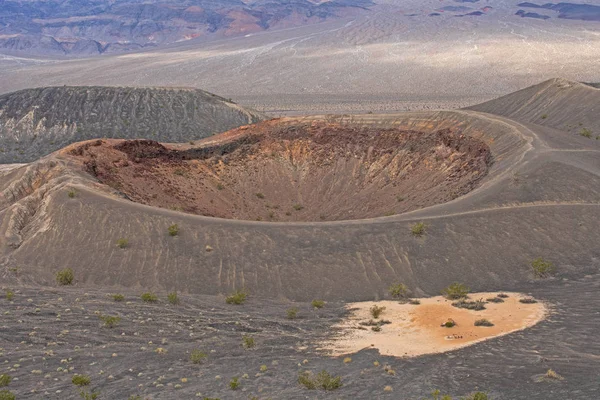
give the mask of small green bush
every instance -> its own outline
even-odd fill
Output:
[[[179,233],[179,229],[177,224],[173,224],[168,227],[168,232],[170,236],[177,236]]]
[[[198,349],[194,349],[196,350],[193,350],[190,356],[191,363],[198,364],[202,363],[207,357],[207,354],[202,351]]]
[[[167,296],[169,303],[173,305],[177,305],[180,304],[180,300],[176,292],[172,292],[167,295]]]
[[[469,310],[480,311],[486,309],[485,304],[485,303],[482,299],[474,301],[469,301],[462,299],[460,300],[452,303],[452,306],[459,308],[467,309]]]
[[[321,300],[316,300],[316,299],[311,302],[311,306],[316,309],[320,309],[324,307],[325,305],[325,301]]]
[[[120,294],[113,294],[112,297],[115,302],[120,302],[124,301],[125,297],[124,295]]]
[[[388,290],[390,295],[393,297],[391,298],[400,299],[405,299],[408,297],[409,293],[408,289],[406,285],[402,283],[398,283],[391,285]]]
[[[488,320],[486,319],[479,319],[474,322],[474,326],[482,326],[489,327],[494,326],[494,324]]]
[[[538,302],[535,299],[531,298],[521,298],[523,299],[519,299],[519,303],[520,302],[524,304],[534,304]]]
[[[0,377],[0,387],[5,387],[9,385],[12,380],[12,377],[6,374],[1,374]]]
[[[494,297],[486,299],[487,302],[494,303],[502,303],[504,302],[503,298],[499,297]]]
[[[89,377],[90,376],[77,374],[72,377],[72,383],[77,386],[81,386],[80,387],[89,385],[91,382],[91,378]]]
[[[415,236],[419,237],[423,235],[424,234],[426,229],[426,225],[422,222],[419,222],[412,225],[411,229],[411,233]]]
[[[370,312],[374,319],[378,319],[385,309],[385,307],[380,307],[376,305],[374,305],[370,308]]]
[[[456,322],[454,320],[450,319],[447,320],[442,326],[447,328],[451,328],[455,326],[456,326]]]
[[[548,114],[544,114],[542,115],[541,116],[542,119],[547,119],[548,118]]]
[[[540,257],[535,259],[531,262],[531,266],[535,277],[538,278],[544,278],[549,276],[553,274],[555,270],[554,266],[549,262]]]
[[[219,182],[216,186],[217,190],[222,190],[224,189],[224,185],[220,183]]]
[[[311,371],[306,371],[300,374],[297,381],[307,389],[311,390],[320,389],[328,391],[334,390],[340,388],[342,385],[340,376],[335,377],[323,369],[322,371],[315,375]]]
[[[77,195],[77,191],[76,193],[75,189],[70,189],[67,193],[68,197],[71,198],[75,198]]]
[[[181,169],[175,169],[174,172],[174,174],[179,176],[183,176],[185,175],[185,171]]]
[[[463,284],[459,283],[453,283],[441,292],[447,299],[452,300],[456,300],[466,298],[469,292],[469,288]]]
[[[295,319],[297,318],[298,308],[294,307],[290,308],[286,311],[288,320],[289,319]]]
[[[240,387],[239,378],[237,377],[233,377],[230,382],[229,385],[231,390],[236,390]]]
[[[117,316],[104,315],[100,315],[99,317],[103,322],[105,327],[110,328],[112,328],[118,325],[121,320],[121,318]]]
[[[592,134],[591,130],[587,129],[588,128],[584,128],[580,131],[580,135],[587,138],[592,138]]]
[[[121,238],[117,240],[116,245],[119,248],[123,249],[127,247],[128,247],[128,239],[125,238]]]
[[[8,301],[12,301],[14,297],[14,292],[12,290],[8,289],[6,289],[5,296]]]
[[[482,392],[476,392],[466,397],[465,400],[487,400],[489,399],[487,394]]]
[[[247,297],[247,293],[243,290],[238,290],[226,297],[226,303],[229,304],[241,305],[242,304],[246,301]]]
[[[416,299],[411,299],[409,302],[409,304],[414,305],[419,305],[421,304],[420,300]]]
[[[145,302],[153,303],[158,301],[158,297],[154,294],[150,292],[145,292],[139,297]]]
[[[56,275],[56,279],[58,284],[61,285],[70,285],[73,283],[74,277],[74,273],[72,269],[70,268],[65,268],[65,269],[58,271]]]
[[[0,400],[16,400],[16,396],[12,393],[6,390],[2,390],[1,392],[0,390]]]
[[[250,349],[255,347],[255,340],[252,336],[248,335],[243,335],[242,338],[242,344],[245,349]]]
[[[260,193],[256,193],[256,197],[260,199],[264,199],[265,198],[264,194],[259,192]]]
[[[81,398],[82,398],[85,400],[96,400],[98,397],[100,393],[99,392],[91,391],[93,392],[88,392],[82,389],[79,393]]]
[[[382,329],[380,325],[376,325],[371,327],[371,330],[375,332],[380,332]]]
[[[294,205],[293,206],[294,210],[299,211],[303,209],[305,207],[300,204],[296,204]]]

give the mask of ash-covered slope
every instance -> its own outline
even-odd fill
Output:
[[[600,134],[600,89],[596,88],[591,85],[560,79],[552,79],[491,101],[470,107],[469,109],[503,116],[523,122],[539,124],[574,134],[585,135],[589,132],[591,139]]]
[[[185,142],[202,138],[243,125],[254,123],[265,118],[259,113],[245,109],[223,98],[198,89],[182,88],[83,87],[69,87],[65,86],[28,89],[0,96],[0,163],[16,163],[32,161],[74,142],[95,138],[145,138],[168,142]]]

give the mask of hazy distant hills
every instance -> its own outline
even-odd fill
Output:
[[[197,89],[106,87],[49,87],[24,90],[0,96],[0,163],[15,163],[31,161],[74,142],[96,138],[146,138],[168,142],[185,142],[202,138],[243,125],[263,120],[262,114],[247,110],[225,99]]]
[[[135,50],[198,38],[227,37],[258,32],[274,28],[283,28],[317,22],[348,15],[357,10],[361,10],[373,4],[370,0],[344,0],[318,3],[305,0],[275,1],[263,0],[247,4],[239,0],[152,0],[144,2],[133,0],[122,0],[114,2],[95,0],[76,2],[65,0],[8,0],[2,2],[0,9],[0,49],[7,51],[54,55],[90,55]]]

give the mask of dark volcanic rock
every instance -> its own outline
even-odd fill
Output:
[[[545,9],[555,11],[559,13],[558,18],[592,21],[600,21],[600,6],[587,4],[565,3],[547,3],[540,5],[528,2],[518,4],[519,7]]]
[[[222,131],[263,120],[262,114],[247,110],[218,96],[196,89],[97,87],[51,87],[24,90],[0,96],[0,163],[14,163],[31,161],[76,141],[105,137],[114,138],[148,138],[168,142],[197,140]]]

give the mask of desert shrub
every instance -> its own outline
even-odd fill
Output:
[[[173,305],[177,305],[180,304],[180,300],[176,292],[172,292],[167,295],[167,296],[169,303]]]
[[[510,297],[508,295],[504,293],[501,293],[497,295],[498,298],[502,298],[502,299]]]
[[[179,229],[177,224],[173,224],[168,227],[168,232],[170,236],[177,236],[179,232]]]
[[[130,395],[128,399],[129,400],[143,400],[143,398],[139,395]]]
[[[311,302],[311,305],[313,308],[320,309],[324,307],[325,303],[323,300],[316,300],[316,299]]]
[[[531,262],[531,266],[535,277],[538,278],[544,278],[553,274],[555,270],[553,265],[549,262],[544,260],[540,257],[535,259]]]
[[[452,300],[456,300],[466,298],[469,292],[469,288],[463,284],[454,282],[441,292],[447,299]]]
[[[286,311],[288,320],[289,319],[296,319],[297,317],[298,309],[295,307],[291,307],[293,308],[290,308]]]
[[[421,304],[420,300],[416,299],[411,299],[409,302],[409,304],[414,305],[419,305]]]
[[[469,310],[480,311],[486,309],[485,304],[485,303],[482,299],[474,301],[468,301],[463,299],[452,303],[452,306],[459,308],[467,309]]]
[[[242,338],[242,344],[245,349],[247,349],[254,348],[256,344],[255,345],[255,340],[252,336],[248,335],[243,335]]]
[[[293,206],[294,210],[299,211],[303,209],[304,207],[300,204],[296,204],[294,205]]]
[[[340,376],[333,377],[328,371],[323,370],[316,375],[309,371],[306,371],[300,374],[297,381],[307,389],[311,390],[318,389],[322,389],[328,391],[334,390],[340,388],[342,385]]]
[[[387,320],[380,320],[376,321],[372,319],[371,319],[367,321],[360,322],[359,325],[364,326],[380,326],[388,324],[391,324],[391,321]]]
[[[207,354],[198,349],[194,349],[196,350],[193,350],[190,356],[190,361],[195,364],[199,364],[203,362],[207,357]]]
[[[5,387],[9,385],[12,380],[12,377],[6,374],[1,374],[0,377],[0,387]]]
[[[523,299],[519,299],[519,303],[520,302],[524,304],[532,304],[537,303],[537,300],[536,300],[532,298],[521,298]]]
[[[242,304],[246,301],[247,295],[248,294],[244,291],[242,290],[238,290],[226,297],[226,303],[229,304],[241,305]]]
[[[380,325],[375,325],[377,326],[373,326],[372,325],[371,330],[375,332],[380,332],[382,329]]]
[[[263,193],[259,192],[257,194],[256,192],[256,197],[260,199],[264,199],[265,197],[265,195]]]
[[[551,369],[549,369],[544,376],[549,379],[554,380],[563,380],[564,378],[553,370]]]
[[[592,137],[592,133],[591,130],[587,129],[588,128],[584,128],[580,131],[580,135],[587,138],[591,138]]]
[[[487,394],[482,392],[475,392],[465,398],[465,400],[488,400],[489,398]]]
[[[229,383],[230,389],[233,390],[237,390],[239,387],[240,386],[239,379],[238,377],[233,377]]]
[[[14,297],[14,292],[12,290],[8,289],[6,289],[5,296],[8,301],[12,301]]]
[[[409,293],[408,289],[406,285],[402,283],[398,283],[391,285],[388,290],[390,295],[393,297],[391,298],[400,299],[405,299],[408,297]]]
[[[448,319],[445,323],[442,324],[442,327],[451,328],[455,326],[456,326],[456,322],[452,319]]]
[[[2,390],[1,392],[0,390],[0,400],[16,400],[16,396],[12,393],[6,390]]]
[[[72,187],[67,193],[68,197],[71,198],[75,198],[77,195],[77,193],[74,188],[73,190]]]
[[[0,390],[0,400],[16,400],[17,397],[13,394],[7,390]]]
[[[474,326],[481,326],[490,327],[495,325],[488,320],[486,319],[479,319],[474,322]]]
[[[99,317],[101,321],[103,321],[105,327],[109,328],[113,328],[114,326],[118,325],[121,319],[120,317],[116,316],[104,315],[100,315]]]
[[[73,283],[74,277],[74,273],[72,269],[70,268],[66,268],[61,270],[56,273],[56,279],[58,284],[61,285],[70,285]]]
[[[153,303],[158,301],[158,297],[154,294],[150,292],[145,292],[139,297],[145,302]]]
[[[174,174],[179,176],[183,176],[185,175],[185,171],[181,169],[175,169],[174,172]]]
[[[86,386],[90,384],[91,382],[91,378],[89,377],[90,376],[77,374],[72,377],[72,383],[77,386]]]
[[[441,294],[448,299],[462,299],[467,298],[470,290],[467,286],[461,283],[455,282],[442,290]]]
[[[96,400],[98,397],[100,393],[99,392],[91,391],[93,392],[88,392],[82,389],[79,393],[81,398],[82,398],[85,400]]]
[[[380,307],[376,305],[374,305],[370,308],[370,312],[373,317],[373,318],[377,319],[382,314],[385,309],[385,307]]]
[[[223,190],[224,188],[223,184],[219,183],[216,185],[216,188],[219,190]]]
[[[425,233],[426,227],[426,226],[423,222],[419,222],[412,225],[411,229],[411,233],[415,236],[421,236]]]
[[[112,297],[115,302],[120,302],[124,301],[125,297],[124,295],[120,294],[113,294]]]
[[[128,247],[128,239],[125,238],[121,238],[117,240],[116,245],[119,248],[123,249],[127,247]]]
[[[499,297],[494,297],[486,299],[487,302],[494,303],[502,303],[504,302],[503,298]]]

